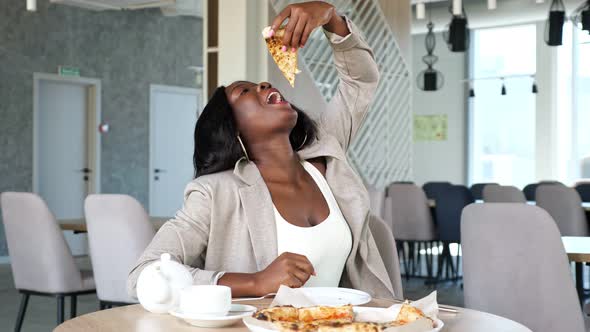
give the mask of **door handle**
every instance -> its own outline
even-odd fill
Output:
[[[91,173],[91,169],[87,168],[84,168],[77,171],[81,172],[85,174],[87,174]]]
[[[157,174],[160,173],[164,173],[167,171],[163,169],[159,169],[157,168],[155,170],[154,168],[154,172]]]

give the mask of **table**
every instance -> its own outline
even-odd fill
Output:
[[[86,223],[84,218],[80,218],[78,219],[62,219],[58,220],[61,229],[67,231],[72,231],[75,233],[87,233],[87,228]],[[169,217],[150,217],[150,221],[153,223],[156,230],[160,228],[163,224],[171,218]]]
[[[189,332],[246,332],[250,331],[241,322],[229,327],[214,329],[192,327],[183,321],[170,315],[160,315],[147,312],[138,304],[90,313],[67,321],[58,326],[53,332],[62,332],[85,331],[89,332],[96,331],[104,332],[109,331],[142,331],[157,332],[162,331]],[[445,323],[444,331],[457,332],[531,332],[531,330],[511,320],[490,314],[469,309],[457,308],[461,312],[457,314],[447,313],[441,313],[440,317]],[[375,299],[368,306],[389,307],[393,302],[386,300]],[[260,308],[267,307],[272,300],[267,300],[243,302]]]
[[[584,263],[590,262],[590,237],[572,237],[566,236],[562,238],[564,246],[566,252],[570,261],[575,263],[575,270],[576,288],[579,298],[579,299],[582,304],[584,292],[583,285],[583,267]]]

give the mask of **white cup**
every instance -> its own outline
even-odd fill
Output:
[[[184,314],[196,316],[226,316],[230,310],[231,304],[231,290],[228,286],[212,285],[194,285],[183,289],[180,294],[180,298],[179,307]]]

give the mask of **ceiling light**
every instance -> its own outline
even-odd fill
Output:
[[[502,82],[501,95],[505,96],[507,94],[507,90],[504,82],[504,79],[502,79]]]
[[[37,9],[37,1],[35,0],[26,0],[26,7],[27,11],[36,11]]]
[[[572,20],[576,25],[581,26],[581,29],[590,32],[590,0],[587,0],[582,4],[573,12],[572,16]]]
[[[444,77],[441,72],[433,68],[434,64],[438,61],[438,57],[433,54],[436,44],[436,38],[433,31],[434,27],[434,23],[430,22],[427,24],[428,32],[425,37],[425,46],[427,53],[422,59],[427,66],[428,67],[417,75],[417,82],[418,88],[424,91],[436,91],[443,87],[444,81]]]
[[[443,32],[443,37],[447,44],[449,48],[452,52],[465,52],[469,47],[470,34],[468,26],[468,20],[464,11],[463,11],[458,15],[453,15],[452,19],[448,26],[447,30]]]
[[[471,87],[469,91],[469,97],[473,98],[474,96],[475,98],[475,92],[473,87]]]
[[[461,15],[463,10],[462,9],[462,0],[453,0],[452,3],[452,11],[453,15]]]
[[[552,0],[548,17],[546,22],[545,31],[545,40],[548,46],[557,46],[562,45],[563,32],[563,28],[565,20],[565,7],[562,0]]]
[[[425,4],[422,2],[416,4],[416,19],[420,20],[425,18]]]
[[[497,7],[497,0],[488,0],[488,9],[491,10],[495,10]]]

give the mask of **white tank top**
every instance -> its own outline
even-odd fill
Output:
[[[310,163],[303,161],[302,165],[314,180],[320,189],[329,208],[329,215],[324,221],[314,227],[300,227],[291,224],[284,219],[273,204],[277,233],[278,255],[288,251],[306,256],[314,267],[317,276],[311,276],[304,287],[338,287],[345,264],[352,247],[352,237],[350,229],[342,214],[330,188],[322,174]]]

